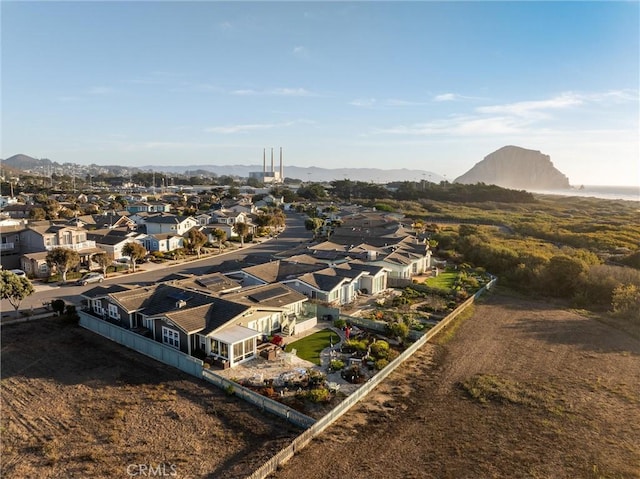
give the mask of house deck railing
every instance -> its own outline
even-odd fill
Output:
[[[60,244],[45,246],[45,249],[48,251],[52,250],[52,249],[60,247],[75,250],[75,251],[92,248],[96,248],[96,242],[92,240],[88,240],[82,242],[70,244]]]

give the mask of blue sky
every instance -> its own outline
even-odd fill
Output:
[[[497,148],[511,144],[544,152],[573,184],[640,185],[639,118],[639,2],[89,2],[2,2],[2,159],[18,153],[63,162],[136,165],[261,164],[263,148],[283,146],[286,166],[420,168],[454,179]]]

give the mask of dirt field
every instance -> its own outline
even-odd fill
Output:
[[[295,456],[274,476],[278,479],[322,478],[376,479],[407,478],[640,478],[640,336],[549,304],[495,295],[477,306],[475,316],[461,324],[451,340],[444,333],[439,344],[428,345],[396,372],[363,403],[359,405]]]
[[[76,326],[64,325],[55,320],[38,321],[2,327],[1,433],[2,443],[0,476],[7,479],[44,478],[118,478],[159,476],[159,470],[167,477],[190,478],[240,478],[252,472],[300,432],[284,421],[261,413],[251,406],[206,383],[169,368]]]

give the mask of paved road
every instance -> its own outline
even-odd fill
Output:
[[[255,263],[247,263],[243,260],[248,256],[253,259],[263,257],[265,262],[275,253],[291,249],[311,239],[311,233],[304,228],[304,216],[294,213],[288,213],[286,223],[286,229],[277,237],[256,245],[247,246],[241,250],[193,261],[172,265],[151,263],[142,267],[146,270],[137,274],[122,275],[106,279],[102,285],[135,283],[154,283],[172,273],[204,274],[216,271],[221,264],[237,263],[238,269],[246,265]],[[68,302],[79,304],[81,300],[81,293],[97,285],[77,286],[72,283],[62,286],[37,285],[35,293],[23,301],[20,310],[42,307],[43,302],[48,302],[54,299],[63,299]],[[13,308],[7,300],[1,300],[0,305],[3,317],[9,313],[13,318]]]

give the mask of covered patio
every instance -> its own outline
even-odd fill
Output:
[[[261,332],[242,326],[234,325],[209,335],[210,343],[210,351],[207,353],[222,364],[223,368],[232,367],[251,359],[257,356],[257,338],[263,336]]]

